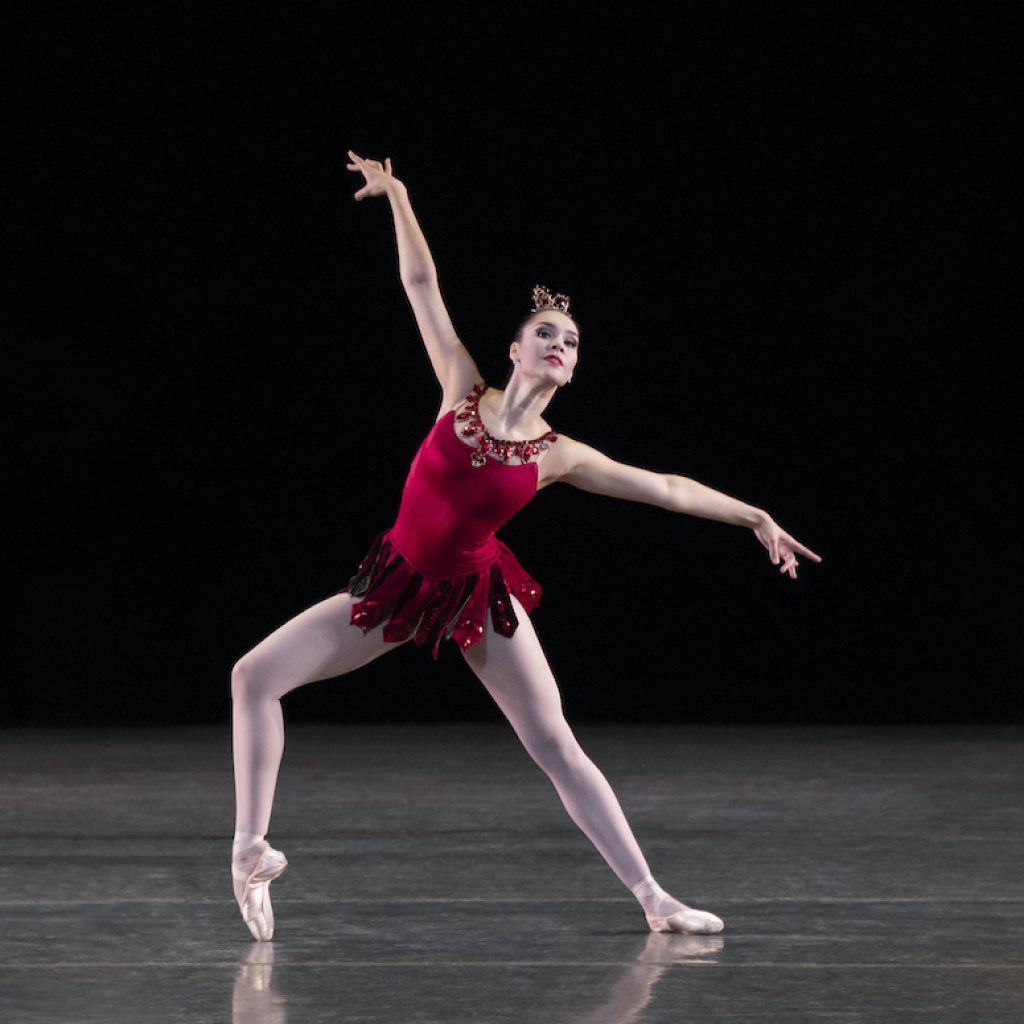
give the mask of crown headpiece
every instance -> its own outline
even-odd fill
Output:
[[[569,310],[570,297],[563,294],[553,294],[545,286],[537,284],[532,291],[532,312],[536,313],[546,309],[553,309],[570,316]]]

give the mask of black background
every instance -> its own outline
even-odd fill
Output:
[[[17,298],[6,310],[10,509],[5,721],[14,724],[226,721],[231,663],[293,613],[342,588],[375,534],[392,522],[408,463],[435,415],[439,395],[398,280],[386,202],[354,203],[344,150],[395,160],[431,245],[456,326],[490,384],[504,384],[508,343],[537,280],[572,295],[582,334],[580,372],[547,413],[555,427],[635,465],[685,474],[763,508],[826,560],[782,579],[749,531],[553,486],[501,533],[546,592],[534,619],[574,719],[924,721],[1020,718],[1024,705],[1009,658],[1020,603],[1003,596],[1019,546],[1012,508],[1009,383],[997,357],[1010,329],[995,315],[993,257],[1008,252],[1019,208],[1009,186],[1008,45],[984,19],[790,8],[766,16],[709,5],[683,6],[678,23],[643,8],[559,18],[548,8],[420,7],[415,21],[344,6],[249,6],[232,14],[180,6],[37,13],[11,29],[21,68],[14,99],[11,278]],[[288,715],[316,720],[487,718],[497,714],[451,644],[438,661],[408,645],[352,676],[289,696]]]

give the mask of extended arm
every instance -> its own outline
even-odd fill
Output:
[[[562,435],[548,457],[555,456],[551,468],[559,480],[586,491],[654,505],[672,511],[750,528],[768,552],[772,562],[780,566],[780,571],[796,578],[797,552],[819,563],[822,558],[783,531],[767,512],[724,494],[685,476],[659,473],[618,462],[589,446]]]
[[[393,176],[390,158],[383,163],[367,160],[350,151],[348,169],[363,174],[366,184],[355,193],[355,199],[384,195],[388,198],[394,221],[399,261],[399,273],[435,373],[443,391],[442,408],[452,405],[481,379],[476,365],[457,335],[441,295],[435,263],[411,205],[405,184]]]

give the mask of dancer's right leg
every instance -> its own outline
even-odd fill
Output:
[[[268,898],[264,898],[269,881],[259,886],[260,874],[283,870],[283,856],[277,864],[262,841],[268,830],[278,772],[284,748],[284,728],[280,697],[299,686],[348,673],[401,644],[384,642],[379,627],[366,633],[349,623],[354,597],[345,592],[319,602],[281,626],[239,660],[232,671],[232,722],[236,804],[236,839],[232,856],[236,899],[256,939],[272,937],[273,919]],[[259,865],[261,852],[266,863]]]
[[[345,674],[367,663],[401,644],[384,642],[380,628],[365,633],[350,623],[352,596],[345,592],[321,601],[282,625],[239,660],[232,672],[233,734],[236,804],[236,831],[261,835],[268,831],[277,776],[284,747],[284,730],[280,697],[299,686]]]

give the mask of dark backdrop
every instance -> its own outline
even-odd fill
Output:
[[[679,25],[637,10],[559,20],[548,10],[422,9],[414,25],[345,6],[217,16],[177,4],[171,11],[36,14],[12,35],[21,56],[11,265],[18,300],[7,309],[11,529],[5,721],[16,724],[225,721],[231,663],[287,617],[342,587],[375,534],[392,522],[409,459],[434,418],[439,394],[401,289],[388,210],[382,199],[356,205],[344,149],[395,160],[432,246],[454,322],[491,384],[504,383],[508,342],[538,280],[572,295],[584,338],[577,379],[548,410],[553,425],[627,462],[688,475],[764,508],[826,560],[783,580],[748,531],[553,486],[502,532],[546,592],[534,619],[575,719],[966,720],[1020,717],[1024,703],[1009,674],[1014,604],[998,597],[1020,543],[1009,525],[1008,407],[992,355],[1005,331],[971,293],[989,281],[985,260],[1008,245],[1014,210],[1003,153],[1009,131],[999,40],[973,17],[924,26],[909,15],[793,11],[764,20],[684,6]],[[451,644],[436,664],[409,645],[350,677],[290,696],[289,715],[320,720],[474,718],[496,714]]]

